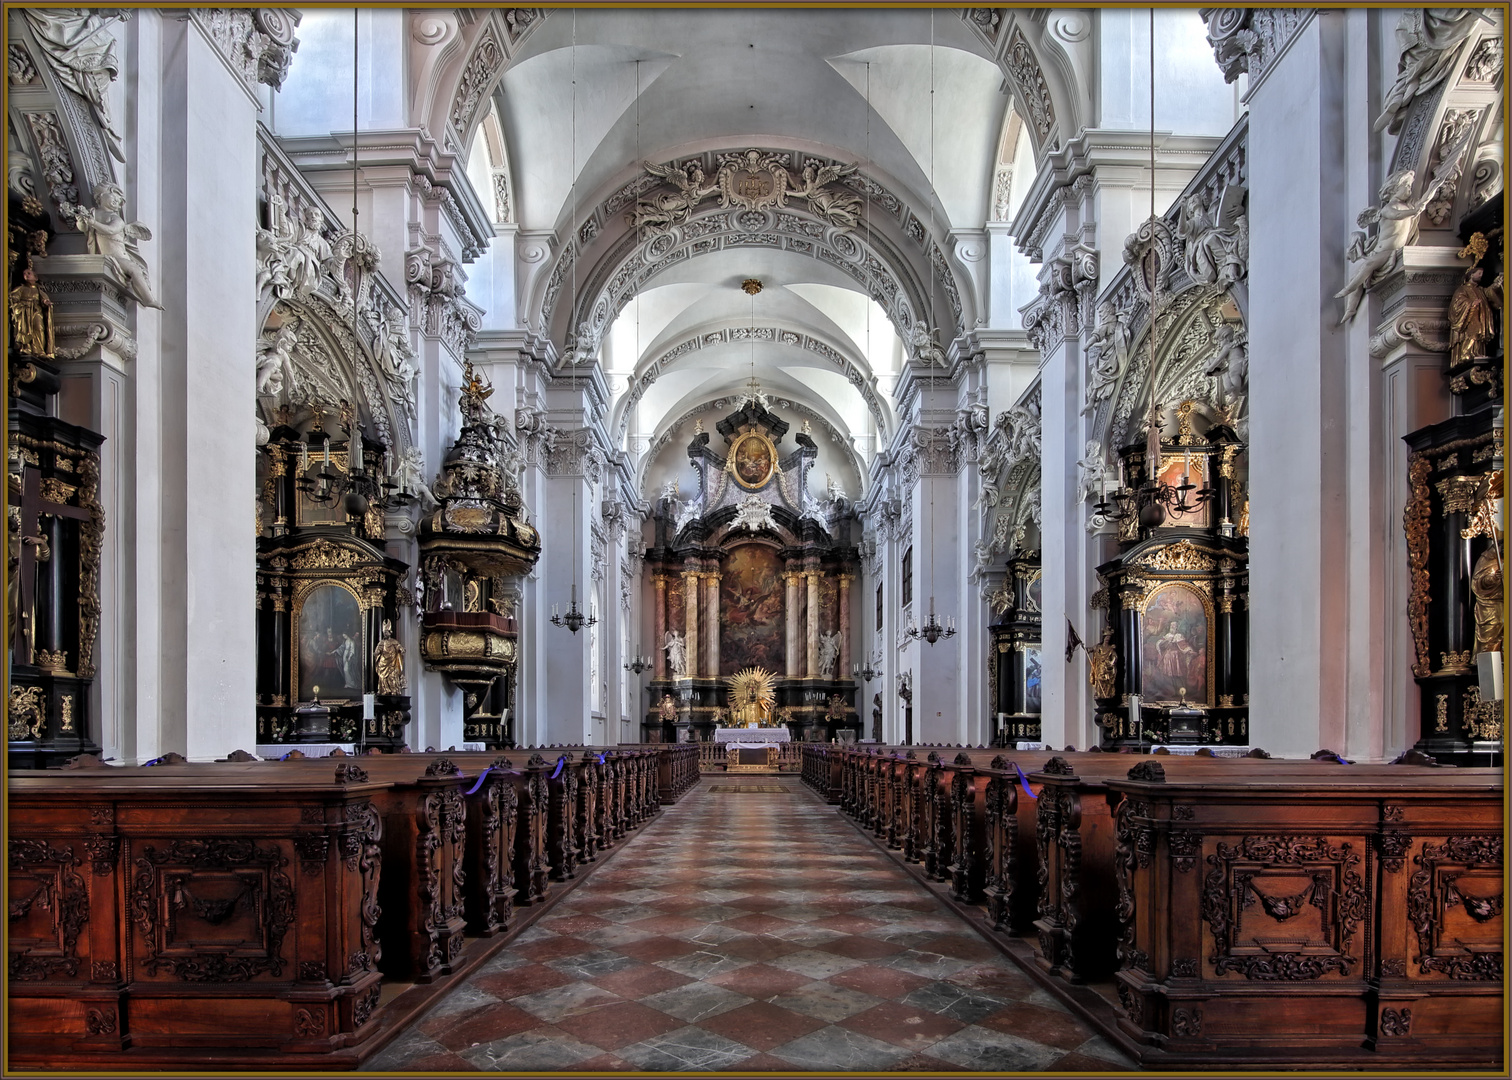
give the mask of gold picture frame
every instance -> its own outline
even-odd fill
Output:
[[[754,491],[764,487],[769,483],[777,470],[778,456],[775,443],[762,431],[751,430],[738,435],[732,444],[728,459],[727,470],[742,487]]]

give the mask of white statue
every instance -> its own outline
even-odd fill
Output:
[[[393,392],[406,404],[414,406],[412,384],[418,373],[418,367],[413,358],[402,320],[403,312],[393,305],[384,305],[384,312],[374,318],[374,352],[385,378]]]
[[[115,53],[115,39],[110,30],[112,21],[130,19],[131,11],[123,9],[25,8],[22,12],[54,75],[62,85],[87,100],[110,153],[118,161],[125,162],[120,133],[116,129],[109,105],[109,84],[117,78],[120,66]]]
[[[1006,461],[1010,466],[1027,458],[1038,459],[1040,455],[1041,435],[1041,416],[1038,398],[1032,398],[1009,410],[999,419],[998,424],[1004,428],[1007,441]]]
[[[1100,443],[1095,439],[1086,441],[1083,458],[1077,462],[1079,472],[1078,491],[1078,503],[1102,498],[1102,484],[1107,475],[1107,467]]]
[[[276,191],[268,195],[270,229],[256,228],[256,241],[258,271],[256,285],[259,292],[269,285],[278,299],[289,299],[294,295],[290,278],[291,266],[290,257],[298,230],[288,219],[283,198]]]
[[[411,445],[405,448],[400,457],[399,465],[395,474],[398,489],[401,493],[418,495],[421,500],[422,509],[429,509],[440,503],[424,479],[424,463],[422,451],[418,446]]]
[[[920,320],[913,324],[909,332],[909,344],[915,361],[928,366],[937,364],[942,367],[947,366],[947,359],[944,351],[935,339],[935,333]]]
[[[1416,234],[1418,218],[1446,181],[1450,166],[1457,164],[1459,155],[1447,155],[1437,172],[1425,185],[1416,201],[1410,198],[1416,174],[1412,169],[1399,170],[1388,177],[1379,190],[1379,206],[1367,207],[1356,219],[1362,231],[1357,231],[1346,254],[1348,260],[1357,264],[1344,288],[1335,294],[1335,298],[1346,298],[1345,312],[1340,321],[1341,325],[1351,321],[1376,275],[1386,269]],[[1370,239],[1363,230],[1373,223],[1378,227],[1375,237]]]
[[[259,341],[259,346],[256,381],[256,393],[261,396],[276,396],[282,392],[286,383],[293,385],[292,354],[296,345],[296,332],[299,325],[299,319],[290,318],[285,320],[271,338],[265,334]]]
[[[504,490],[509,493],[519,494],[520,490],[519,478],[526,465],[526,457],[522,448],[505,446],[499,452],[498,460]]]
[[[319,209],[313,206],[306,206],[303,210],[297,232],[292,241],[288,256],[289,264],[288,279],[293,294],[301,298],[311,296],[318,287],[320,275],[332,258],[332,247],[322,234],[323,217]]]
[[[1395,81],[1383,100],[1382,112],[1375,122],[1373,130],[1397,134],[1413,101],[1442,82],[1453,68],[1459,46],[1476,27],[1481,15],[1476,9],[1425,8],[1403,10],[1396,30],[1401,49]]]
[[[1124,369],[1129,355],[1128,313],[1115,311],[1113,304],[1105,300],[1098,307],[1098,321],[1095,329],[1089,337],[1086,348],[1089,371],[1085,403],[1080,411],[1083,416],[1093,412],[1113,394],[1117,380]]]
[[[667,655],[667,662],[674,678],[679,680],[687,677],[686,645],[680,632],[673,630],[666,632],[663,645]]]
[[[1220,408],[1227,408],[1232,415],[1247,391],[1247,371],[1248,365],[1247,336],[1242,328],[1225,321],[1215,332],[1216,351],[1205,368],[1205,374],[1215,377],[1217,381],[1217,403]]]
[[[1201,194],[1193,193],[1182,204],[1176,232],[1185,242],[1185,268],[1192,280],[1196,283],[1230,285],[1244,276],[1244,264],[1240,257],[1238,239],[1234,230],[1222,228]]]
[[[818,674],[834,678],[834,667],[841,651],[841,635],[837,630],[820,635],[819,641]]]
[[[107,181],[95,185],[94,192],[94,209],[79,208],[75,209],[75,226],[85,234],[88,253],[105,256],[106,263],[124,280],[128,293],[142,305],[149,308],[162,308],[152,294],[147,264],[137,248],[137,241],[151,239],[151,231],[139,222],[128,222],[122,214],[125,204],[125,192],[117,185]]]

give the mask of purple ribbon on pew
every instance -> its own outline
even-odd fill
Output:
[[[598,763],[601,765],[605,763],[605,756],[602,752],[598,754],[597,759]]]
[[[556,779],[560,774],[566,762],[566,757],[564,755],[559,757],[556,767],[549,779]]]
[[[1033,792],[1028,783],[1027,779],[1020,766],[1015,761],[1014,766],[1016,771],[1021,785],[1025,793],[1032,799],[1037,799],[1037,797]]]
[[[490,766],[484,769],[473,786],[464,793],[469,796],[475,794],[479,789],[490,772],[493,771],[493,767]]]

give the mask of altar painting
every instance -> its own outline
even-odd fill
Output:
[[[721,675],[729,676],[749,667],[758,667],[773,671],[785,670],[782,561],[775,549],[759,544],[744,544],[731,549],[722,567],[720,588],[721,620],[720,660]]]
[[[1026,588],[1026,610],[1038,612],[1042,610],[1042,571],[1036,570],[1028,580]]]
[[[323,584],[310,589],[295,613],[298,643],[296,684],[300,701],[311,701],[317,696],[326,701],[354,700],[362,696],[365,653],[362,616],[356,595],[339,584]]]
[[[1144,609],[1141,664],[1142,693],[1146,702],[1209,704],[1209,617],[1203,597],[1189,585],[1173,583],[1158,587],[1151,595]]]
[[[1024,703],[1023,710],[1027,713],[1039,713],[1042,709],[1042,651],[1039,647],[1027,646],[1024,649],[1024,672],[1025,682],[1023,699]]]

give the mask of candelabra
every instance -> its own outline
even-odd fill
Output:
[[[384,508],[407,504],[413,497],[400,490],[386,468],[376,476],[366,467],[362,427],[352,415],[348,424],[347,462],[344,474],[332,469],[330,435],[322,429],[318,420],[300,447],[295,486],[302,496],[316,505],[331,506],[340,500],[346,513],[358,518],[366,513],[372,500]],[[312,459],[317,454],[320,459],[313,464],[316,470],[312,475]]]
[[[953,617],[949,617],[942,623],[935,613],[935,602],[933,594],[930,599],[929,613],[923,626],[911,625],[907,628],[907,632],[913,639],[922,639],[933,645],[941,639],[953,637],[957,632]]]
[[[1119,487],[1109,493],[1105,493],[1093,507],[1095,514],[1119,523],[1137,514],[1141,525],[1154,528],[1164,522],[1168,512],[1183,515],[1192,514],[1212,500],[1216,493],[1206,485],[1200,488],[1192,481],[1190,473],[1190,457],[1185,464],[1182,484],[1173,485],[1154,479],[1147,479],[1136,488],[1131,488],[1120,479]]]
[[[882,674],[881,668],[882,660],[881,654],[878,652],[873,655],[867,657],[865,666],[858,664],[853,664],[853,676],[860,679],[864,682],[868,682]]]
[[[591,614],[584,614],[579,608],[576,597],[576,586],[574,582],[571,592],[571,599],[568,611],[565,615],[560,613],[558,605],[553,605],[553,613],[551,620],[555,625],[567,628],[571,633],[576,634],[581,627],[596,625],[597,617]]]
[[[625,669],[632,672],[638,676],[648,669],[652,667],[653,663],[651,659],[637,653],[634,658],[623,665]]]

